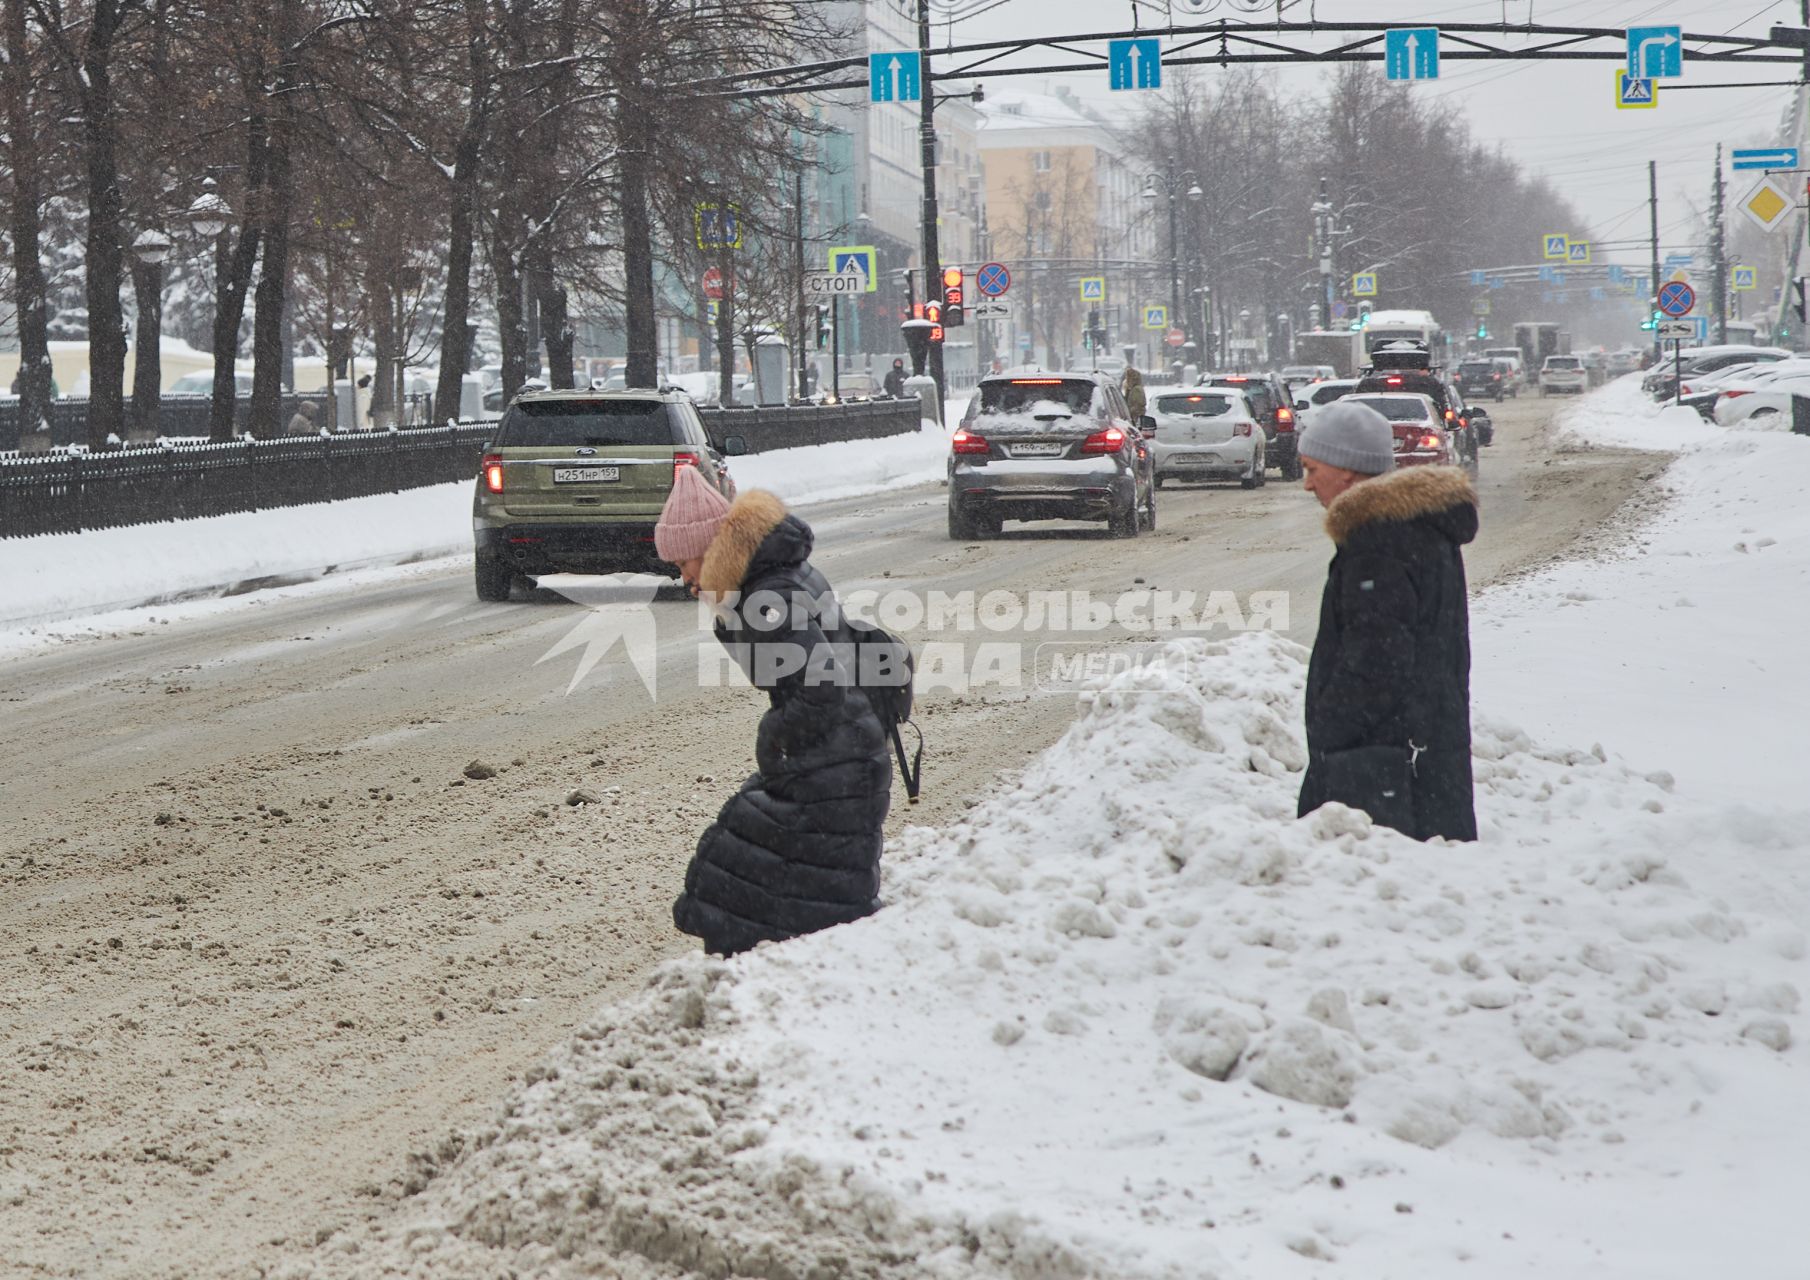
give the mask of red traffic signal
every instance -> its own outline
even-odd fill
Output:
[[[922,305],[922,318],[929,321],[934,325],[940,325],[942,321],[943,307],[941,303],[936,301],[928,301]]]
[[[942,278],[945,290],[962,288],[963,280],[963,272],[961,268],[953,266],[944,269]]]

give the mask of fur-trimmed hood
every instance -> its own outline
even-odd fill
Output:
[[[1477,533],[1477,495],[1468,475],[1461,468],[1445,466],[1421,466],[1396,470],[1354,485],[1331,503],[1325,514],[1325,528],[1335,543],[1342,546],[1359,530],[1371,524],[1404,522],[1430,517],[1446,517],[1439,522],[1456,543],[1468,543]]]
[[[700,594],[720,599],[740,590],[759,550],[768,537],[791,517],[788,508],[778,496],[764,490],[748,490],[735,499],[705,554],[699,575]],[[800,561],[807,558],[812,547],[808,527],[793,519],[803,532],[802,553],[796,557]]]

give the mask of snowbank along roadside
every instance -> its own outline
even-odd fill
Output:
[[[258,585],[298,582],[346,571],[470,554],[470,481],[326,504],[45,537],[0,540],[0,647],[15,648],[63,631],[57,621],[227,593]],[[741,488],[769,488],[793,503],[828,501],[934,481],[942,478],[948,434],[928,425],[915,434],[778,451],[735,459],[730,467]],[[117,628],[130,618],[95,618],[91,625]]]

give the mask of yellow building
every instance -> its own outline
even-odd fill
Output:
[[[1155,221],[1142,197],[1142,173],[1124,161],[1125,145],[1109,124],[1063,87],[1052,94],[1007,90],[994,95],[980,108],[979,140],[989,252],[1013,271],[1011,337],[999,349],[1052,366],[1081,362],[1080,334],[1096,304],[1113,336],[1109,349],[1141,342],[1141,307],[1164,273],[1156,264]],[[1104,279],[1104,298],[1098,304],[1082,299],[1083,280]]]

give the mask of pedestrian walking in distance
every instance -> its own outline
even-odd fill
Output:
[[[1475,839],[1469,696],[1470,651],[1463,549],[1478,531],[1477,497],[1468,477],[1459,467],[1423,466],[1395,471],[1392,427],[1382,415],[1364,405],[1335,402],[1317,411],[1299,439],[1306,489],[1319,499],[1335,549],[1323,594],[1319,626],[1309,666],[1305,713],[1309,763],[1298,802],[1301,816],[1332,800],[1365,810],[1373,819],[1416,838]]]
[[[1121,387],[1133,425],[1138,424],[1147,413],[1147,400],[1142,373],[1137,367],[1130,365],[1123,371]]]
[[[906,376],[902,358],[895,358],[890,369],[883,379],[883,389],[887,396],[895,399],[903,398],[905,392],[904,385]]]
[[[702,939],[706,950],[724,956],[855,920],[877,911],[884,823],[890,803],[892,768],[885,728],[845,656],[857,642],[824,577],[810,562],[813,532],[773,494],[751,489],[729,502],[694,468],[680,468],[654,534],[658,555],[677,566],[687,587],[717,610],[716,635],[770,702],[755,736],[756,771],[726,803],[699,841],[673,912],[677,929]]]

